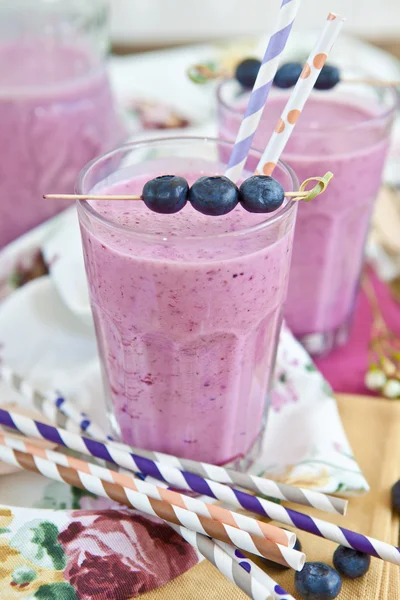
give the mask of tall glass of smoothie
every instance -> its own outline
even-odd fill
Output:
[[[51,188],[71,194],[78,173],[89,160],[121,142],[124,134],[122,124],[116,113],[103,59],[107,48],[107,12],[104,0],[1,0],[0,5],[0,145],[1,150],[0,173],[0,248],[23,233],[62,210],[67,204],[61,200],[54,203],[43,200],[42,195]]]
[[[248,465],[257,454],[266,422],[269,391],[287,287],[297,203],[288,201],[270,215],[249,213],[239,205],[229,214],[217,217],[205,216],[188,204],[179,213],[168,215],[151,212],[141,200],[79,201],[78,208],[91,301],[111,420],[115,434],[128,444],[217,464]],[[126,145],[94,161],[81,173],[76,193],[141,194],[146,181],[162,174],[182,175],[192,184],[199,176],[223,174],[226,166],[222,157],[229,156],[231,144],[217,140],[198,138],[171,138]],[[287,191],[298,188],[295,176],[289,167],[280,163],[275,174]],[[254,165],[261,156],[252,150],[248,164]]]
[[[285,311],[285,317],[294,334],[302,341],[311,353],[322,354],[347,340],[363,262],[365,242],[374,201],[380,186],[397,104],[397,95],[394,90],[373,88],[358,84],[342,84],[329,91],[314,91],[308,101],[289,140],[283,155],[295,171],[300,181],[332,171],[334,177],[325,193],[306,206],[301,203],[298,212],[288,295]],[[218,91],[219,132],[222,139],[235,139],[249,96],[241,92],[237,83],[230,80],[222,83]],[[254,142],[255,148],[264,148],[288,99],[288,93],[276,90],[270,95]]]

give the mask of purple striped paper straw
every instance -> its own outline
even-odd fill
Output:
[[[27,436],[50,441],[77,451],[83,454],[94,456],[136,472],[144,473],[166,481],[180,489],[189,489],[214,498],[226,503],[272,519],[289,526],[294,527],[395,564],[400,565],[400,548],[393,545],[347,529],[286,507],[227,486],[175,468],[119,449],[112,445],[92,439],[43,423],[4,409],[0,409],[0,424],[20,432]]]
[[[239,180],[252,144],[253,139],[261,118],[279,63],[290,33],[300,4],[300,0],[282,0],[277,22],[274,32],[271,36],[256,80],[254,85],[244,117],[239,129],[225,175],[235,182]]]

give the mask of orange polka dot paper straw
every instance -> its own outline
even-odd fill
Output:
[[[260,161],[257,167],[257,172],[267,175],[271,175],[281,155],[300,116],[305,104],[313,89],[316,81],[337,38],[346,19],[334,13],[329,13],[324,27],[315,46],[310,55],[282,113]]]

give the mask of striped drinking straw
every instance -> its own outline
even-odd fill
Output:
[[[263,588],[267,589],[275,600],[295,600],[295,598],[284,589],[275,581],[262,569],[248,558],[243,552],[229,544],[224,543],[226,542],[215,541],[215,544],[225,551],[233,560],[254,576],[254,579],[264,586]]]
[[[271,175],[286,145],[304,106],[314,87],[316,81],[339,34],[344,23],[345,19],[342,17],[333,13],[329,13],[327,20],[316,44],[304,66],[303,70],[293,90],[257,167],[257,172],[267,175]]]
[[[193,498],[175,491],[168,489],[158,481],[154,483],[134,477],[132,473],[127,474],[85,461],[75,456],[71,456],[58,452],[50,452],[34,443],[20,438],[16,439],[0,432],[0,444],[38,457],[47,459],[63,467],[70,467],[94,476],[111,483],[115,483],[146,495],[147,497],[168,502],[170,504],[223,523],[278,544],[292,548],[296,540],[296,535],[281,528],[255,519],[246,515],[235,512],[214,504],[207,503],[197,498]]]
[[[182,489],[189,483],[192,490],[211,496],[228,504],[269,518],[292,527],[300,529],[378,558],[400,565],[400,548],[303,513],[298,512],[275,503],[217,483],[201,478],[197,475],[180,472],[180,471],[117,449],[109,444],[81,436],[0,408],[0,424],[20,432],[29,437],[47,440],[87,455],[91,455],[140,473],[145,473],[168,481],[175,487]],[[18,466],[13,458],[11,464]]]
[[[23,441],[0,435],[0,460],[33,472],[39,473],[51,479],[64,482],[102,497],[108,498],[126,506],[134,508],[150,516],[157,516],[164,520],[187,528],[191,530],[234,545],[246,551],[300,571],[304,565],[305,557],[303,553],[270,541],[265,538],[245,531],[234,526],[222,523],[207,516],[200,515],[181,506],[173,505],[161,497],[153,498],[139,491],[135,484],[135,480],[131,479],[129,488],[114,481],[120,477],[117,473],[113,483],[94,474],[88,463],[56,452],[50,454],[41,452],[40,448],[32,444],[25,445]],[[20,450],[15,449],[19,446]]]
[[[77,432],[77,427],[98,441],[107,441],[110,446],[146,458],[155,463],[161,463],[215,482],[238,486],[259,494],[316,508],[327,512],[331,512],[343,515],[346,511],[347,501],[312,490],[299,488],[265,478],[258,477],[249,473],[243,473],[224,467],[195,461],[158,452],[133,447],[117,442],[106,436],[103,430],[85,414],[80,412],[64,395],[56,392],[41,392],[7,365],[0,365],[0,376],[34,408],[45,415],[52,422],[63,429]]]
[[[174,524],[168,523],[171,527],[185,539],[188,543],[194,547],[218,569],[223,574],[233,583],[237,585],[248,596],[254,600],[295,600],[290,595],[285,596],[272,592],[266,587],[253,575],[252,570],[248,570],[248,565],[257,566],[252,561],[246,560],[246,567],[244,561],[239,562],[233,558],[231,553],[226,552],[226,548],[234,548],[227,544],[225,549],[218,545],[215,540],[212,540],[206,536],[189,530]],[[277,589],[281,589],[278,584],[274,584]]]
[[[235,142],[225,175],[235,182],[239,180],[250,150],[255,133],[260,121],[279,63],[290,33],[300,4],[300,0],[282,0],[277,23],[274,32],[271,36],[256,80],[250,96],[248,105]]]
[[[0,378],[21,396],[31,407],[39,412],[60,427],[76,432],[80,430],[84,431],[90,436],[101,439],[104,435],[100,427],[91,421],[86,413],[82,412],[78,409],[59,392],[55,390],[43,392],[34,387],[29,381],[18,373],[7,364],[2,363],[0,366]]]

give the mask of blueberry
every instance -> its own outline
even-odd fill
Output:
[[[244,88],[249,89],[253,87],[255,82],[261,65],[261,61],[257,59],[253,58],[248,58],[239,63],[236,69],[235,76],[237,80]]]
[[[188,183],[183,177],[171,175],[163,175],[155,178],[149,181],[144,185],[142,193],[142,198],[147,207],[154,212],[164,214],[173,214],[178,212],[186,205],[188,197],[189,189]]]
[[[295,573],[295,585],[297,592],[301,595],[304,600],[331,600],[337,597],[341,590],[342,586],[342,581],[340,575],[333,568],[326,564],[321,562],[309,562],[304,565],[302,571]]]
[[[334,87],[339,83],[340,79],[340,71],[337,67],[330,65],[325,65],[322,69],[319,75],[315,84],[315,88],[321,90],[328,90]]]
[[[301,74],[303,67],[301,63],[297,63],[296,62],[283,64],[277,71],[274,80],[274,85],[279,88],[283,88],[284,89],[293,87],[297,82]]]
[[[203,214],[213,216],[219,216],[227,214],[235,208],[239,200],[239,192],[237,187],[231,180],[224,176],[203,176],[196,181],[189,190],[189,200],[194,208]]]
[[[257,213],[269,213],[278,209],[282,204],[284,200],[284,190],[281,184],[272,177],[263,175],[254,175],[245,180],[241,185],[239,191],[239,199],[241,204],[248,212]]]
[[[274,568],[277,570],[289,570],[290,567],[277,563],[268,559],[261,559],[263,564],[264,565],[268,567]],[[297,539],[295,545],[294,544],[294,549],[301,552],[302,551],[302,547],[301,543],[299,539]]]
[[[393,511],[399,514],[400,514],[400,480],[393,485],[391,493],[392,501],[392,507]]]
[[[340,545],[335,551],[333,557],[333,563],[338,572],[344,576],[353,579],[360,577],[368,571],[371,560],[370,556],[356,550]]]

